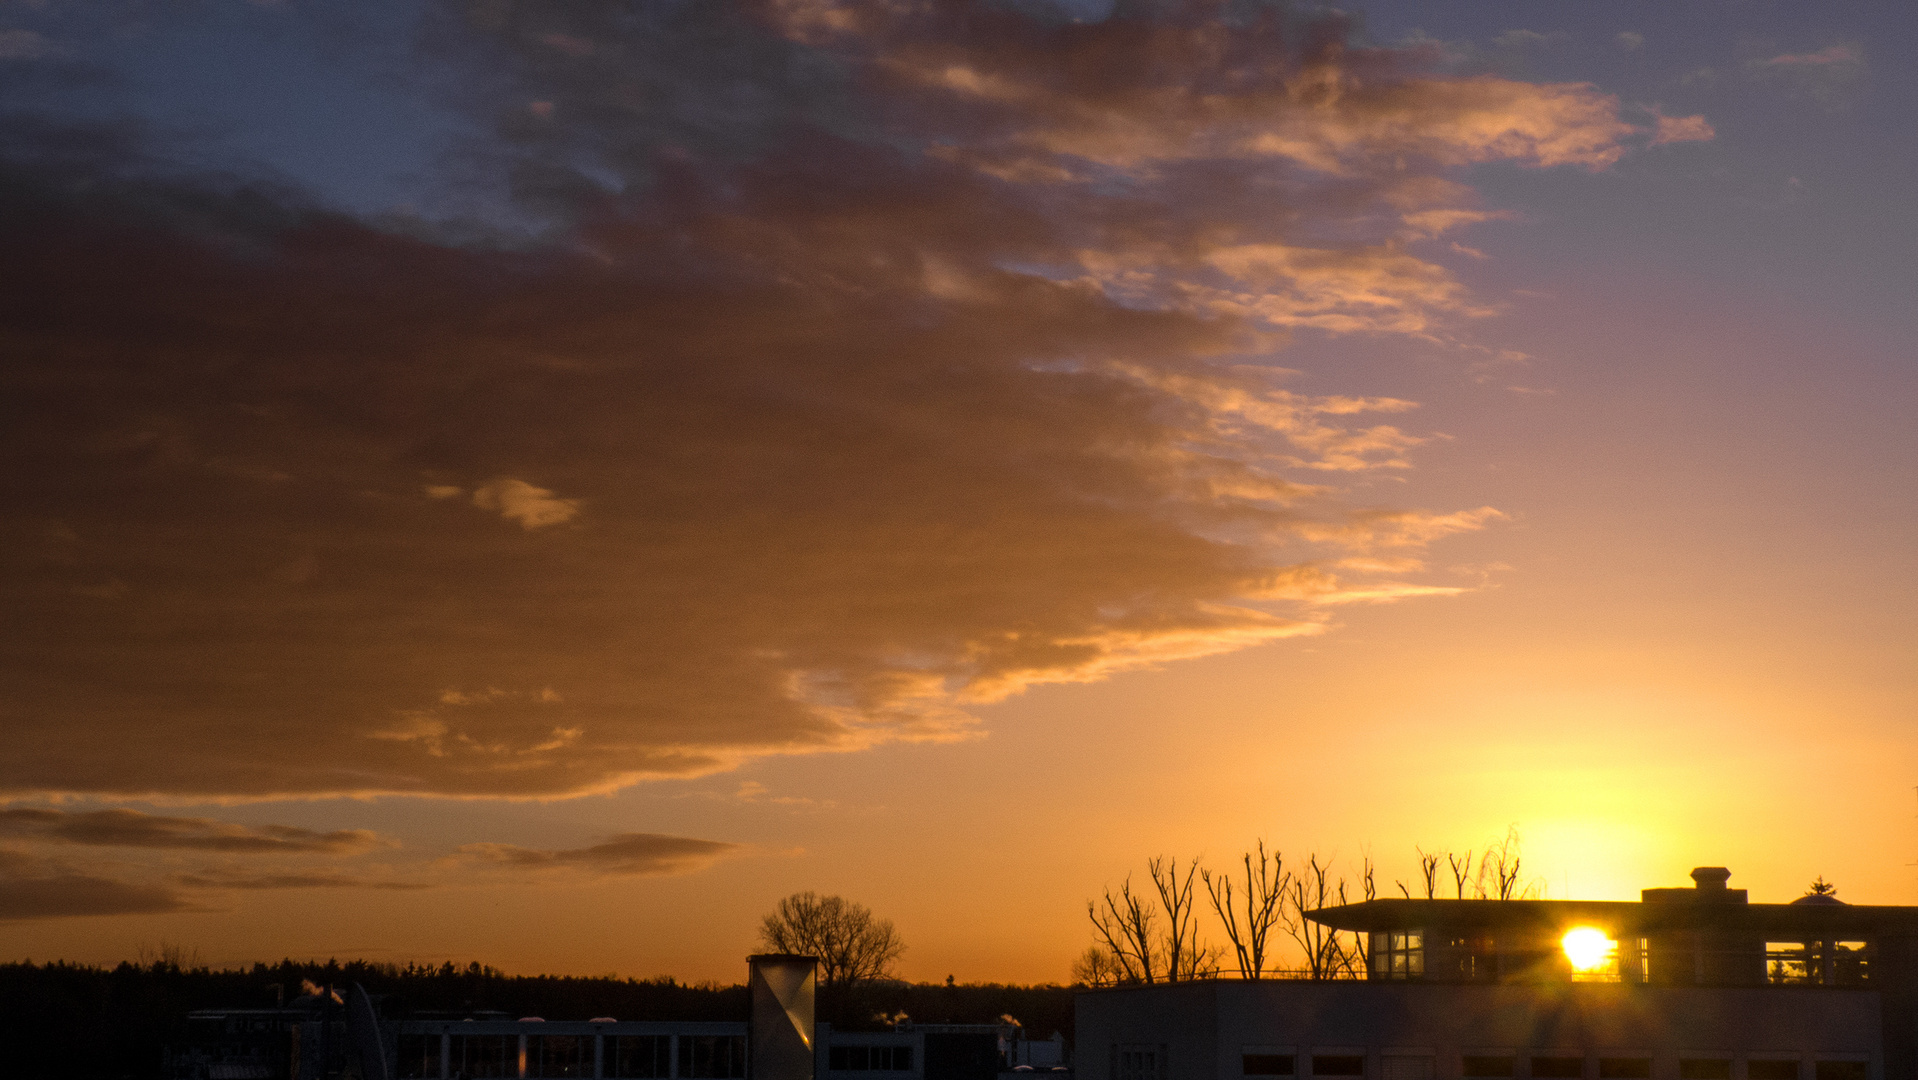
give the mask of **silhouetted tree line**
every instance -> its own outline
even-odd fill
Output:
[[[183,1034],[186,1014],[199,1008],[270,1008],[301,995],[303,984],[343,987],[359,982],[380,1000],[382,1013],[393,1019],[423,1012],[495,1011],[562,1021],[606,1016],[629,1020],[707,1021],[747,1019],[750,1004],[744,985],[686,984],[670,979],[507,975],[485,964],[397,965],[360,961],[282,962],[221,970],[160,959],[109,968],[57,962],[0,963],[0,1043],[6,1057],[0,1075],[12,1080],[145,1080],[159,1073],[163,1046]],[[881,982],[860,988],[861,1004],[869,1008],[857,1026],[879,1026],[902,1013],[921,1022],[989,1023],[1010,1014],[1043,1039],[1058,1029],[1071,1036],[1071,991],[1058,986],[933,985]]]

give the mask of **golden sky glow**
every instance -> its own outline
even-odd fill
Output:
[[[487,961],[514,970],[733,978],[765,908],[800,888],[847,894],[897,922],[911,978],[1059,980],[1087,940],[1082,901],[1159,853],[1228,861],[1254,841],[1379,865],[1384,893],[1413,880],[1416,850],[1475,849],[1518,829],[1531,882],[1547,896],[1623,900],[1710,863],[1762,901],[1787,901],[1821,873],[1857,902],[1914,900],[1913,466],[1909,208],[1891,194],[1909,170],[1911,76],[1865,50],[1881,26],[1641,5],[1544,16],[1521,5],[1377,6],[1362,19],[1217,5],[765,3],[639,6],[535,0],[472,12],[428,0],[323,20],[296,4],[136,20],[51,6],[0,28],[17,113],[0,127],[6,630],[0,637],[0,916],[20,955],[111,961],[164,938],[226,963],[284,955]]]

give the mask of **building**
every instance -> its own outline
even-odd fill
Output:
[[[1691,888],[1645,889],[1639,902],[1384,899],[1320,910],[1309,916],[1327,927],[1356,934],[1365,947],[1364,979],[1326,981],[1217,979],[1089,991],[1077,999],[1076,1072],[1101,1080],[1234,1080],[1312,1076],[1381,1080],[1480,1078],[1555,1080],[1918,1080],[1918,907],[1850,905],[1816,894],[1785,904],[1754,904],[1727,884],[1729,870],[1700,867]]]
[[[748,1068],[749,1022],[655,1022],[600,1020],[579,1022],[427,1020],[409,1019],[385,1024],[393,1048],[394,1080],[559,1080],[743,1080],[754,1075]],[[836,1031],[826,1023],[815,1025],[813,1075],[820,1080],[996,1080],[1002,1059],[1001,1030],[997,1025],[902,1025],[893,1030],[870,1032]]]
[[[837,1031],[813,1018],[813,958],[769,955],[750,957],[751,1018],[734,1021],[670,1022],[600,1018],[567,1022],[489,1013],[378,1019],[363,989],[307,995],[280,1009],[201,1010],[188,1016],[188,1039],[167,1049],[165,1075],[171,1080],[886,1080],[997,1080],[1004,1073],[1063,1069],[1063,1038],[1028,1042],[1017,1025],[898,1024],[884,1031]]]

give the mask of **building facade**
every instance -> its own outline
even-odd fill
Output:
[[[1090,991],[1078,998],[1076,1063],[1079,1074],[1101,1080],[1236,1080],[1316,1076],[1383,1080],[1918,1080],[1918,908],[1850,905],[1820,894],[1788,904],[1752,904],[1743,890],[1729,890],[1724,868],[1699,868],[1690,889],[1647,889],[1638,903],[1517,900],[1378,900],[1312,912],[1313,919],[1363,943],[1364,978],[1356,980],[1206,980]]]

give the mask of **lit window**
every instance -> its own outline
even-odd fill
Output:
[[[1803,942],[1769,942],[1765,944],[1767,982],[1774,984],[1794,984],[1818,982],[1815,955]]]
[[[1423,932],[1417,930],[1405,932],[1376,933],[1372,935],[1372,955],[1371,959],[1372,977],[1376,979],[1403,980],[1423,978],[1424,968]]]
[[[1866,941],[1837,941],[1832,944],[1828,982],[1839,985],[1852,985],[1869,981],[1869,947]]]
[[[1773,984],[1857,985],[1868,982],[1870,975],[1870,947],[1866,940],[1765,942],[1766,981]]]

